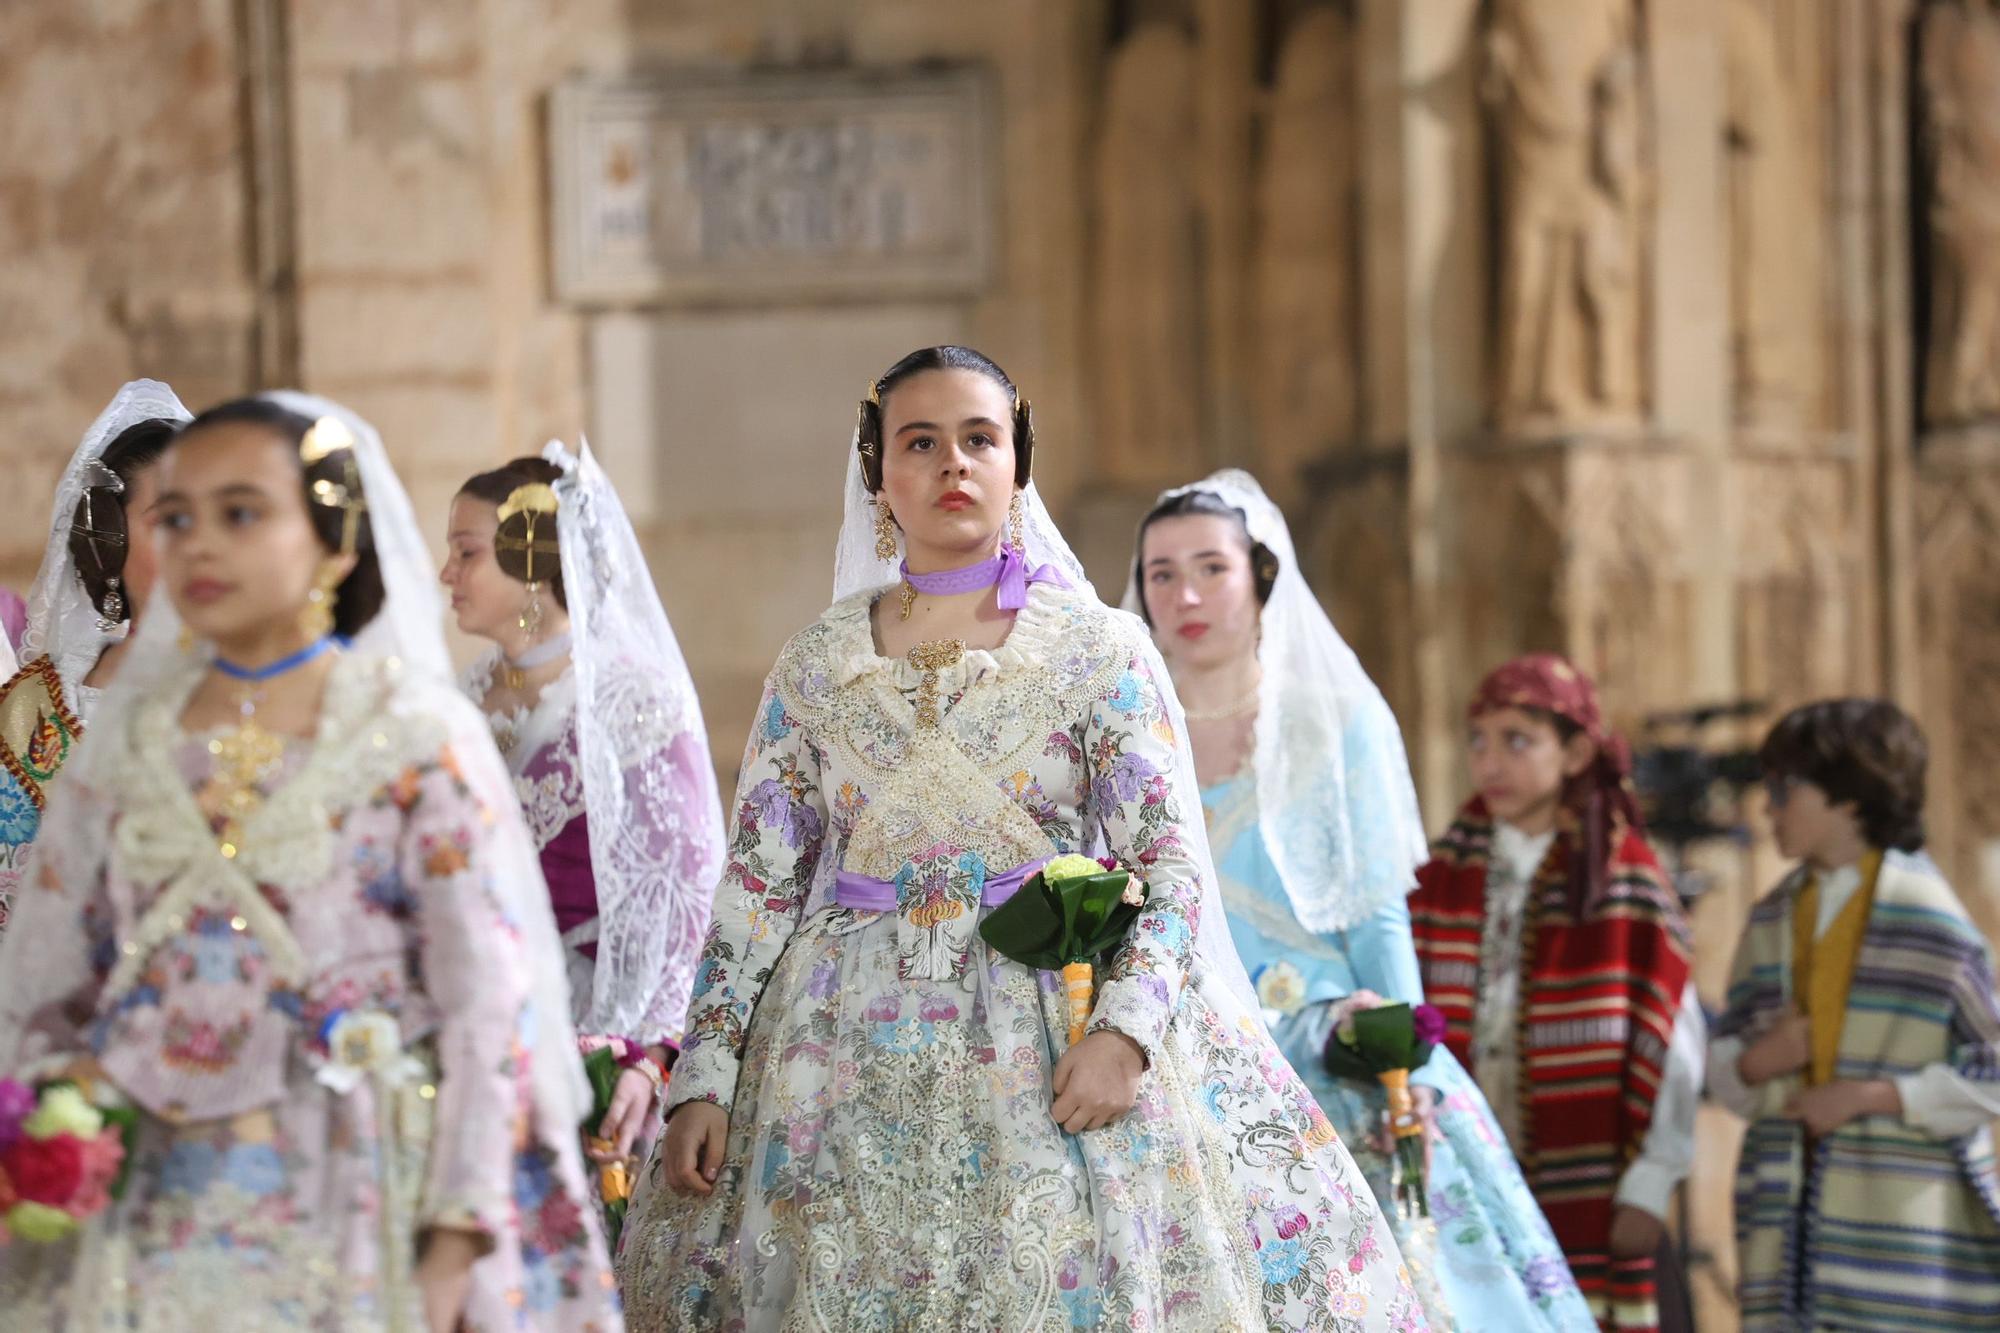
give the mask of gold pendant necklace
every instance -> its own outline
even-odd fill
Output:
[[[240,722],[235,729],[211,739],[207,748],[216,761],[216,769],[204,789],[204,797],[223,822],[217,839],[221,855],[232,860],[241,849],[243,828],[266,801],[261,787],[284,756],[284,739],[261,727],[254,718],[258,692],[246,684],[238,698]]]
[[[960,640],[941,640],[919,644],[910,650],[907,660],[924,674],[920,682],[915,706],[916,722],[921,728],[936,728],[940,721],[937,695],[939,670],[962,660],[966,647]]]

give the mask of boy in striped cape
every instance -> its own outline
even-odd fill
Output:
[[[1540,653],[1507,663],[1486,677],[1468,710],[1469,762],[1478,793],[1436,843],[1409,904],[1425,994],[1448,1019],[1447,1043],[1484,1091],[1602,1329],[1631,1333],[1689,1328],[1686,1289],[1663,1223],[1673,1191],[1691,1167],[1706,1034],[1691,984],[1688,928],[1676,894],[1643,834],[1626,749],[1604,722],[1592,683],[1563,658]]]
[[[1994,1170],[1992,1120],[2000,1114],[2000,1012],[1990,948],[1922,847],[1926,744],[1914,721],[1886,702],[1848,698],[1807,705],[1779,721],[1761,750],[1779,850],[1800,863],[1753,911],[1735,961],[1727,1005],[1711,1049],[1711,1092],[1750,1122],[1738,1167],[1736,1200],[1743,1326],[1747,1330],[2000,1329],[2000,1193]]]

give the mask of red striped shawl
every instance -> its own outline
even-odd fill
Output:
[[[1644,836],[1621,826],[1616,830],[1604,890],[1575,917],[1572,858],[1576,835],[1568,828],[1557,837],[1538,872],[1524,925],[1519,1126],[1528,1147],[1522,1166],[1581,1286],[1607,1328],[1643,1329],[1654,1323],[1651,1260],[1612,1265],[1607,1248],[1615,1193],[1621,1174],[1642,1146],[1691,960],[1688,927],[1676,894]],[[1470,1070],[1474,1063],[1471,1049],[1492,822],[1482,803],[1474,800],[1436,843],[1409,903],[1426,998],[1448,1019],[1447,1045]]]

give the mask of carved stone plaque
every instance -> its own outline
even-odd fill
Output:
[[[981,69],[916,72],[664,73],[629,81],[576,80],[555,89],[551,123],[554,271],[558,296],[577,303],[606,305],[739,303],[950,296],[977,292],[989,279],[993,256],[994,161],[991,84]]]

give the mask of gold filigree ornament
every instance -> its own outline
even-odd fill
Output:
[[[937,728],[940,722],[938,699],[939,671],[962,660],[966,651],[964,643],[958,640],[940,640],[917,644],[906,656],[912,666],[924,673],[920,682],[915,706],[916,722],[922,728]]]
[[[224,859],[234,859],[241,848],[243,827],[265,803],[263,786],[284,756],[284,739],[259,726],[254,716],[259,691],[247,685],[238,696],[239,726],[210,740],[207,747],[217,766],[202,791],[202,803],[222,820],[217,845]]]
[[[342,463],[340,479],[321,477],[313,480],[308,493],[312,504],[341,511],[341,532],[336,559],[324,560],[318,570],[299,621],[307,637],[316,640],[331,632],[335,622],[334,610],[338,586],[343,578],[342,561],[356,552],[360,521],[366,505],[354,452],[355,436],[346,424],[334,416],[323,416],[310,427],[298,445],[301,464],[310,470],[338,455]]]
[[[497,511],[498,522],[503,528],[515,517],[523,519],[523,530],[520,536],[509,533],[496,534],[496,550],[520,555],[528,597],[516,624],[531,640],[539,636],[545,616],[541,598],[541,584],[548,575],[545,568],[553,562],[555,574],[560,572],[560,546],[551,531],[560,504],[552,487],[545,483],[530,483],[515,488]]]

